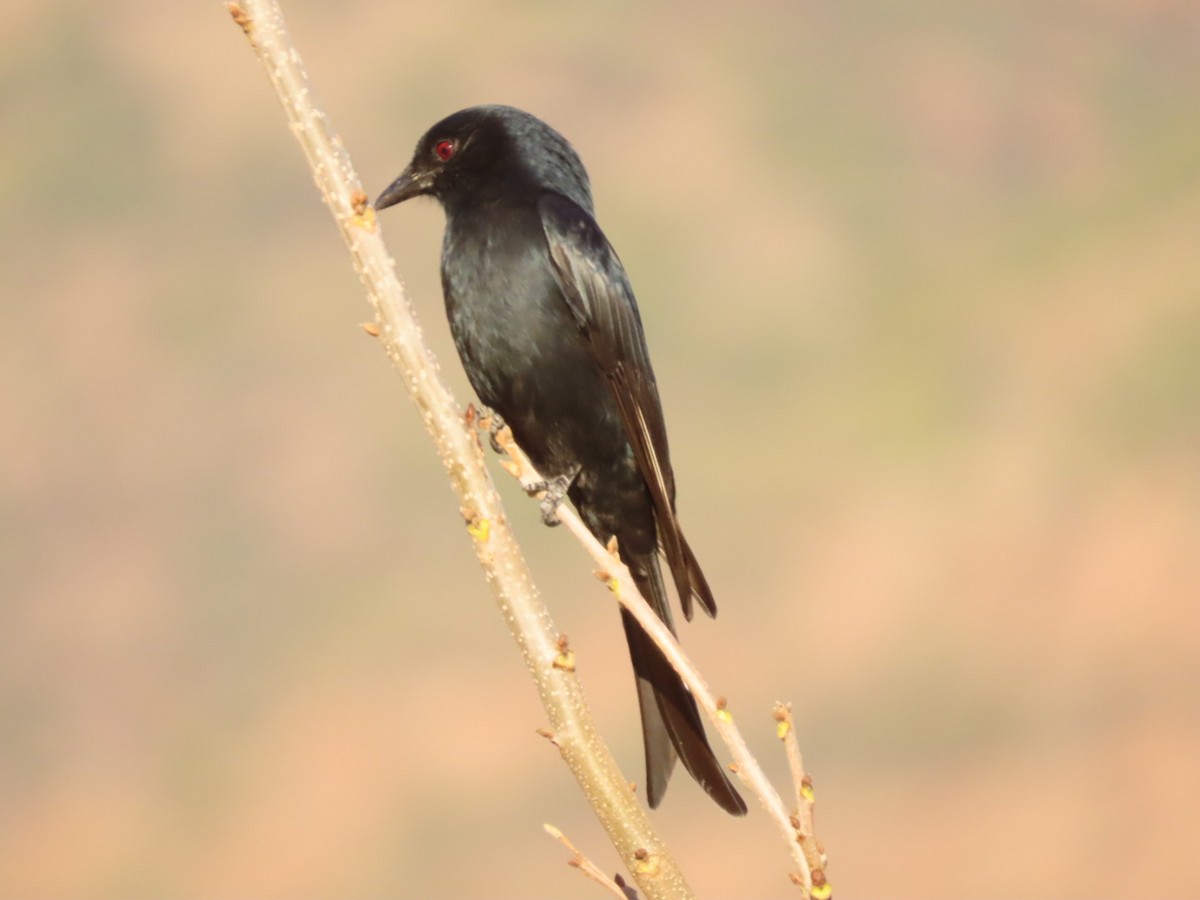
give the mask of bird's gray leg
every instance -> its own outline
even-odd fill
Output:
[[[546,526],[553,527],[561,523],[556,509],[562,502],[571,484],[579,474],[582,466],[578,466],[569,472],[548,480],[533,483],[525,486],[526,491],[532,495],[544,493],[539,503],[542,521]]]

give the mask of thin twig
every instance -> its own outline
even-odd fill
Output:
[[[735,764],[731,767],[760,802],[782,836],[799,871],[798,883],[806,895],[813,893],[814,883],[812,868],[796,839],[796,830],[782,800],[755,759],[736,725],[724,697],[714,697],[703,677],[686,656],[675,637],[641,596],[625,565],[593,536],[573,509],[562,504],[557,511],[560,523],[576,537],[592,557],[619,603],[630,611],[664,653],[732,753]],[[529,460],[512,439],[511,432],[503,428],[497,437],[501,446],[510,458],[511,465],[504,467],[526,487],[544,482]]]
[[[805,772],[789,703],[776,703],[773,714],[777,724],[777,734],[784,744],[796,800],[796,811],[790,821],[795,831],[795,840],[801,848],[811,871],[812,885],[810,891],[813,900],[829,900],[832,894],[832,888],[825,876],[826,858],[822,847],[815,835],[814,817],[815,795],[811,776]]]
[[[263,63],[294,133],[309,161],[316,182],[334,218],[369,295],[377,319],[368,326],[401,373],[457,493],[468,533],[499,607],[536,682],[558,749],[578,780],[620,855],[646,898],[691,897],[691,891],[598,733],[573,670],[555,666],[557,633],[536,590],[486,468],[476,434],[464,424],[461,408],[441,381],[434,358],[422,341],[419,327],[376,226],[375,217],[346,150],[313,100],[314,94],[296,49],[289,40],[279,5],[271,0],[247,0],[226,5]]]
[[[628,895],[620,885],[606,874],[580,851],[574,845],[561,830],[550,824],[544,824],[545,831],[560,842],[573,854],[567,865],[577,868],[586,876],[602,886],[620,900],[629,900]]]

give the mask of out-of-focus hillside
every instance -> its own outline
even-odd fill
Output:
[[[719,622],[688,625],[682,637],[775,773],[784,774],[768,711],[777,698],[794,701],[837,897],[1196,897],[1200,753],[1200,7],[1181,0],[1032,3],[487,4],[453,0],[439,4],[290,2],[290,27],[330,114],[373,192],[397,174],[417,137],[440,115],[477,102],[510,102],[543,116],[571,138],[589,165],[601,218],[637,288],[668,415],[683,518],[722,607]],[[588,892],[539,828],[552,820],[608,870],[617,866],[576,788],[536,729],[543,716],[475,564],[438,463],[385,358],[357,326],[369,311],[257,62],[219,3],[11,2],[0,19],[0,894],[5,896],[552,897]],[[504,484],[511,511],[602,723],[631,779],[643,776],[634,695],[614,609],[570,538],[538,526],[536,508]],[[700,894],[722,897],[784,896],[787,861],[761,814],[731,821],[680,775],[655,819]],[[450,382],[469,399],[443,320],[436,269],[442,219],[432,203],[389,210],[382,223]]]

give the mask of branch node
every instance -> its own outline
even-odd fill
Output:
[[[248,39],[253,42],[253,21],[249,15],[239,3],[235,2],[230,2],[226,4],[233,20],[242,30]]]
[[[722,722],[730,723],[734,720],[731,713],[727,707],[727,699],[723,696],[719,696],[716,701],[717,712],[717,716]]]
[[[636,860],[634,868],[635,874],[651,877],[658,875],[660,865],[660,861],[658,856],[642,848],[638,848],[634,854]]]
[[[371,233],[375,233],[377,226],[376,212],[369,204],[367,194],[360,189],[356,189],[351,193],[350,200],[353,213],[353,221],[354,225]]]
[[[803,778],[800,787],[800,796],[809,804],[815,804],[815,794],[811,776],[806,774]]]
[[[774,709],[773,713],[776,723],[776,731],[777,737],[781,740],[786,740],[792,729],[789,710],[781,704],[777,704]]]
[[[486,543],[490,536],[491,527],[490,522],[487,518],[476,516],[472,516],[467,519],[467,531],[473,538],[481,543]]]
[[[554,668],[569,672],[575,672],[575,654],[570,650],[568,638],[566,634],[560,634],[556,640],[556,644],[558,652],[552,664]]]

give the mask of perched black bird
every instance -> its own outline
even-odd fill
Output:
[[[418,143],[411,163],[374,203],[379,210],[419,195],[434,195],[447,213],[440,271],[451,332],[471,384],[483,402],[500,415],[547,482],[548,502],[542,506],[548,522],[564,493],[574,503],[587,527],[603,543],[616,535],[620,557],[659,616],[675,630],[657,558],[660,548],[669,565],[685,617],[691,619],[693,597],[711,617],[717,611],[711,592],[676,519],[674,483],[662,410],[634,296],[622,264],[594,219],[588,175],[568,140],[536,117],[508,106],[481,106],[454,113],[432,127]],[[655,808],[661,801],[677,755],[694,779],[727,811],[738,816],[747,810],[709,746],[694,699],[662,654],[631,615],[621,610],[637,683],[645,745],[648,802]]]

